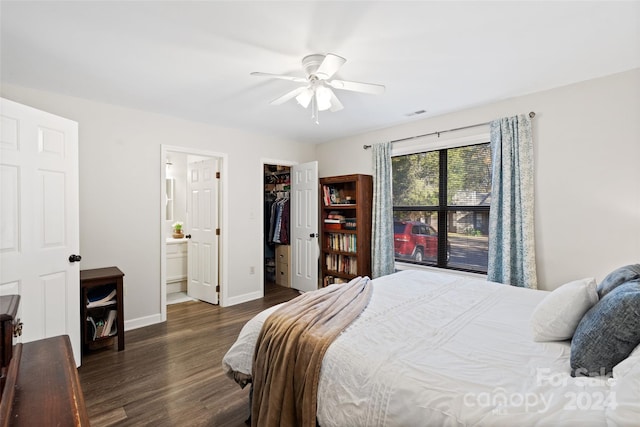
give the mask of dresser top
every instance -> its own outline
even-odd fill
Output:
[[[20,297],[19,295],[8,295],[4,296],[0,296],[0,321],[10,320],[14,319],[17,313]]]
[[[123,277],[124,273],[120,269],[116,267],[104,267],[106,268],[101,268],[84,270],[80,270],[80,281],[112,278],[119,277]]]

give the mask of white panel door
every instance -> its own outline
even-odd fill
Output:
[[[318,289],[318,256],[319,252],[318,239],[318,174],[317,169],[318,163],[315,161],[308,163],[293,166],[291,172],[291,216],[292,268],[291,287],[304,292]]]
[[[72,121],[4,99],[0,99],[0,266],[0,295],[21,294],[20,317],[24,325],[22,341],[26,342],[63,334],[69,335],[77,366],[80,362],[80,314],[79,263],[70,260],[70,255],[77,255],[79,248],[78,195],[78,124]]]
[[[191,236],[189,240],[187,257],[188,267],[187,292],[189,296],[212,304],[218,304],[219,264],[218,254],[219,236],[216,231],[219,226],[219,205],[218,201],[219,189],[219,179],[215,177],[219,170],[219,159],[213,159],[190,163],[188,167],[188,194],[187,209],[188,220],[186,234]]]

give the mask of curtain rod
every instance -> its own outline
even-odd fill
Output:
[[[438,138],[442,132],[443,133],[461,130],[486,125],[492,122],[485,122],[483,123],[475,124],[446,130],[428,133],[409,137],[399,139],[390,141],[390,143],[393,143],[410,140],[427,136],[438,135]],[[534,118],[536,114],[535,112],[530,112],[529,115],[530,118]],[[368,149],[372,147],[371,145],[363,145],[363,149]]]

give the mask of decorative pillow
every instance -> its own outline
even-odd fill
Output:
[[[599,298],[602,299],[606,294],[610,292],[618,286],[629,281],[635,280],[640,278],[640,264],[635,264],[618,268],[607,275],[597,287]]]
[[[531,318],[531,325],[534,341],[557,341],[571,339],[578,324],[587,311],[598,302],[598,295],[596,291],[596,282],[592,277],[567,283],[559,287],[546,296],[536,307]]]
[[[640,342],[640,279],[621,284],[607,294],[593,307],[587,312],[578,325],[572,340],[570,360],[572,376],[586,375],[591,376],[602,375],[610,373],[613,367],[626,358]]]

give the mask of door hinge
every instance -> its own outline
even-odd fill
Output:
[[[220,228],[217,228],[216,231],[216,235],[219,236],[220,234]]]
[[[220,292],[220,287],[218,284],[216,287],[216,292]]]
[[[216,178],[219,179],[220,179],[220,172],[216,172]]]

